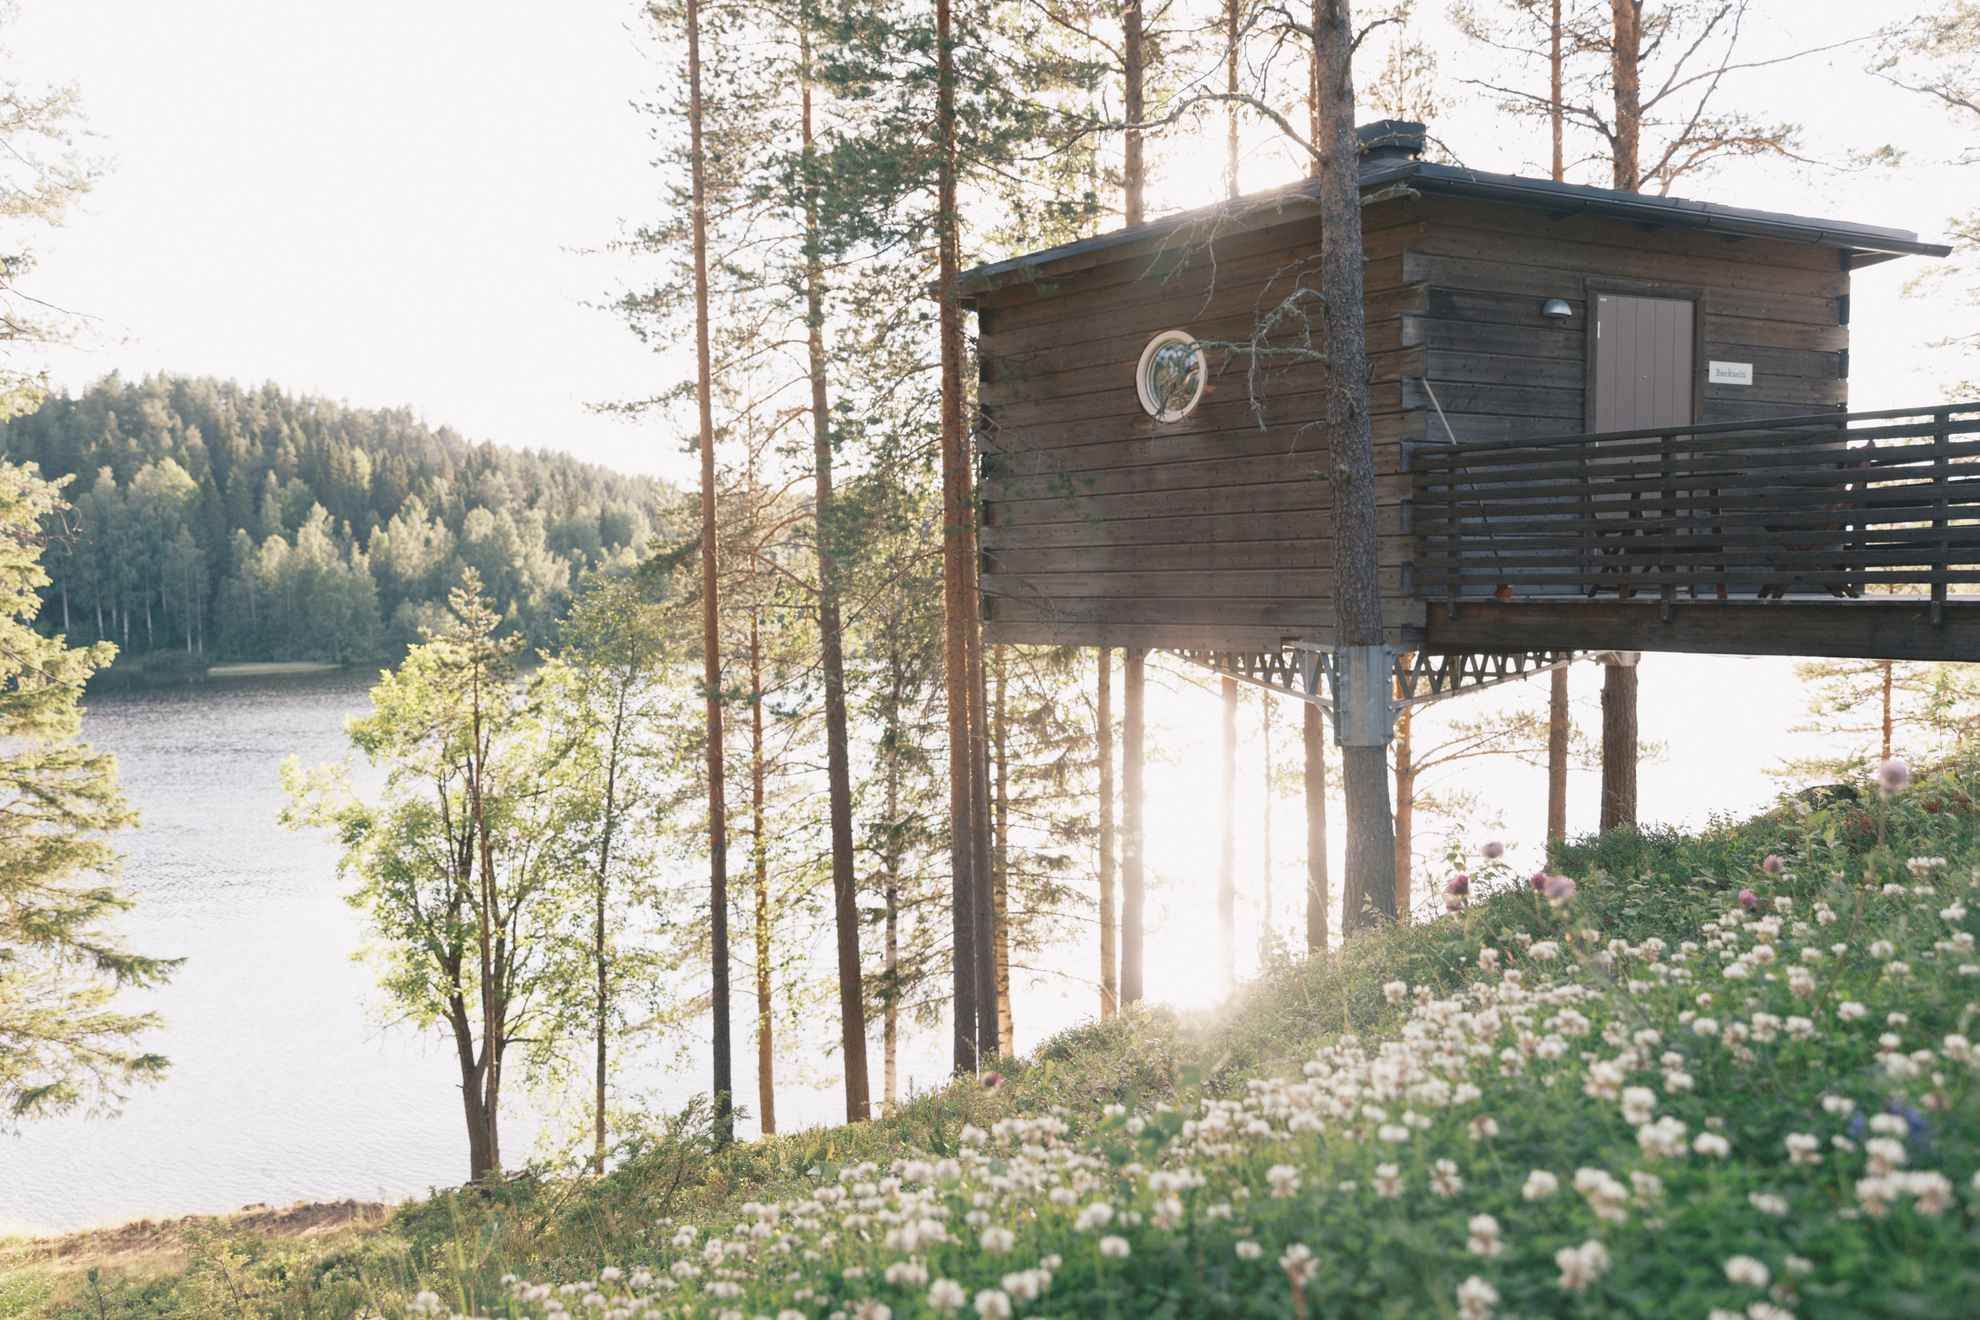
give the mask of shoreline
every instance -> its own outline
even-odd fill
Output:
[[[168,1257],[183,1249],[189,1233],[220,1229],[283,1238],[318,1236],[347,1229],[368,1229],[384,1223],[396,1207],[385,1202],[345,1199],[319,1202],[303,1201],[279,1208],[258,1202],[230,1212],[126,1220],[120,1223],[45,1233],[30,1231],[0,1234],[0,1276],[27,1266],[82,1267],[114,1257]]]
[[[207,666],[206,675],[209,679],[276,676],[313,675],[340,671],[347,666],[334,662],[308,661],[264,661],[260,662],[225,662]]]

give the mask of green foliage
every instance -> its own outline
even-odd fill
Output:
[[[61,509],[59,488],[30,469],[0,462],[0,821],[0,1046],[0,1115],[14,1119],[45,1115],[80,1106],[114,1104],[131,1084],[160,1077],[166,1060],[137,1046],[138,1039],[158,1024],[153,1015],[119,1012],[112,1004],[118,988],[156,985],[177,963],[132,953],[110,931],[111,920],[131,903],[113,881],[117,858],[109,837],[135,822],[117,784],[114,760],[79,743],[82,686],[115,655],[108,643],[79,648],[36,633],[31,626],[47,578],[41,566],[43,526]]]
[[[384,655],[416,643],[444,618],[447,593],[469,566],[479,572],[505,627],[548,644],[581,576],[594,571],[628,572],[670,517],[676,496],[658,482],[620,476],[553,452],[469,444],[448,429],[431,429],[405,410],[365,410],[212,380],[159,376],[134,384],[112,374],[76,397],[57,396],[0,427],[0,452],[75,481],[72,535],[54,542],[40,614],[43,629],[93,639],[115,639],[128,652],[167,649],[239,659],[349,660]]]

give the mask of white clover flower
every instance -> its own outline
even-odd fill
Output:
[[[1764,1263],[1750,1256],[1736,1255],[1724,1261],[1724,1269],[1727,1279],[1735,1285],[1765,1288],[1771,1280],[1771,1273]]]
[[[1318,1271],[1318,1262],[1310,1248],[1303,1244],[1295,1243],[1288,1247],[1279,1258],[1279,1264],[1296,1288],[1302,1288]]]
[[[856,1304],[852,1313],[854,1320],[892,1320],[892,1311],[888,1305],[876,1299],[866,1299]],[[788,1312],[802,1320],[808,1320],[802,1312]]]
[[[998,1289],[986,1289],[978,1292],[973,1301],[973,1308],[977,1315],[987,1320],[1006,1320],[1013,1315],[1012,1300],[1006,1292]]]
[[[1749,1194],[1748,1201],[1758,1212],[1775,1217],[1785,1217],[1789,1212],[1790,1207],[1785,1198],[1777,1194],[1765,1192],[1754,1192]]]
[[[1471,1217],[1468,1223],[1468,1233],[1467,1250],[1472,1254],[1488,1258],[1499,1256],[1504,1250],[1500,1226],[1496,1218],[1488,1214],[1479,1214]]]
[[[1522,1187],[1522,1197],[1529,1202],[1542,1200],[1552,1197],[1559,1189],[1559,1179],[1549,1171],[1535,1170],[1530,1172]]]
[[[1098,1245],[1099,1252],[1104,1257],[1114,1259],[1123,1259],[1131,1255],[1131,1248],[1126,1238],[1115,1235],[1109,1235],[1101,1238]]]
[[[1400,1005],[1409,997],[1409,988],[1407,983],[1399,980],[1395,980],[1385,983],[1382,988],[1383,993],[1388,1003],[1392,1005]]]
[[[1478,1276],[1472,1275],[1459,1285],[1456,1292],[1460,1320],[1489,1320],[1501,1296],[1493,1286]]]
[[[1704,1132],[1695,1137],[1692,1143],[1692,1148],[1695,1153],[1712,1158],[1724,1158],[1730,1154],[1730,1143],[1722,1136],[1716,1133]]]
[[[1467,1130],[1470,1138],[1475,1141],[1493,1138],[1499,1135],[1499,1126],[1494,1118],[1488,1115],[1479,1115],[1468,1121]]]
[[[1268,1169],[1266,1176],[1270,1189],[1270,1195],[1275,1199],[1287,1199],[1296,1195],[1300,1187],[1300,1173],[1293,1165],[1279,1164]]]
[[[959,1310],[968,1300],[964,1289],[960,1283],[946,1278],[937,1280],[930,1286],[927,1296],[928,1304],[936,1310],[946,1312]]]
[[[1403,1186],[1398,1165],[1391,1163],[1377,1164],[1371,1179],[1371,1184],[1378,1196],[1388,1199],[1398,1198],[1402,1194]]]
[[[1377,1131],[1377,1138],[1381,1141],[1388,1144],[1399,1144],[1407,1141],[1409,1137],[1409,1127],[1397,1124],[1382,1124]]]
[[[1864,1005],[1858,1002],[1846,1000],[1838,1004],[1836,1012],[1839,1019],[1843,1021],[1858,1021],[1867,1016],[1868,1010]]]
[[[1090,1232],[1108,1225],[1114,1217],[1113,1207],[1105,1202],[1093,1202],[1082,1209],[1075,1220],[1075,1230],[1081,1232]]]
[[[1560,1271],[1559,1286],[1566,1291],[1579,1294],[1608,1270],[1610,1263],[1609,1254],[1600,1242],[1590,1238],[1578,1247],[1564,1247],[1555,1252],[1555,1262]]]
[[[1260,1259],[1263,1254],[1263,1249],[1257,1242],[1247,1239],[1237,1241],[1234,1245],[1234,1251],[1239,1260],[1252,1261]]]
[[[979,1242],[983,1250],[992,1254],[1002,1254],[1012,1250],[1016,1241],[1016,1235],[1012,1229],[1000,1226],[991,1226],[983,1229],[979,1235]]]

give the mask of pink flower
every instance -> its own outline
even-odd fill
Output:
[[[1752,910],[1758,906],[1759,900],[1757,894],[1749,888],[1741,890],[1738,897],[1739,904],[1743,909]]]
[[[1548,899],[1557,902],[1563,902],[1573,898],[1577,891],[1577,884],[1571,877],[1556,875],[1547,877],[1543,893]]]
[[[1760,869],[1768,875],[1777,875],[1781,874],[1784,864],[1782,860],[1778,855],[1769,853],[1760,864]]]
[[[1529,883],[1532,889],[1537,892],[1542,892],[1546,889],[1550,879],[1549,875],[1543,870],[1534,873],[1530,878]]]
[[[987,1090],[994,1090],[999,1088],[1004,1084],[1005,1080],[1001,1074],[993,1071],[983,1075],[981,1079],[982,1086]]]
[[[1470,878],[1467,874],[1459,873],[1448,881],[1445,889],[1446,895],[1463,896],[1469,894],[1470,884]]]
[[[1901,791],[1908,786],[1911,780],[1911,772],[1907,764],[1901,759],[1892,758],[1881,765],[1876,774],[1880,788],[1887,793],[1895,793]]]
[[[1488,860],[1495,860],[1503,856],[1505,849],[1504,844],[1497,840],[1489,840],[1481,847],[1481,854]]]

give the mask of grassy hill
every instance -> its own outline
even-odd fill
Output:
[[[209,1225],[182,1235],[178,1255],[88,1278],[89,1257],[25,1243],[0,1257],[0,1307],[47,1315],[730,1315],[1457,1316],[1602,1314],[1747,1317],[1971,1314],[1980,1258],[1980,1057],[1971,1041],[1980,999],[1980,837],[1972,767],[1952,767],[1892,795],[1803,803],[1692,835],[1616,836],[1561,850],[1552,899],[1488,862],[1473,874],[1470,905],[1444,919],[1363,939],[1327,960],[1278,968],[1213,1016],[1140,1012],[1064,1034],[990,1078],[921,1098],[896,1119],[711,1150],[695,1113],[653,1131],[603,1180],[523,1178],[493,1192],[451,1192],[318,1238]]]

